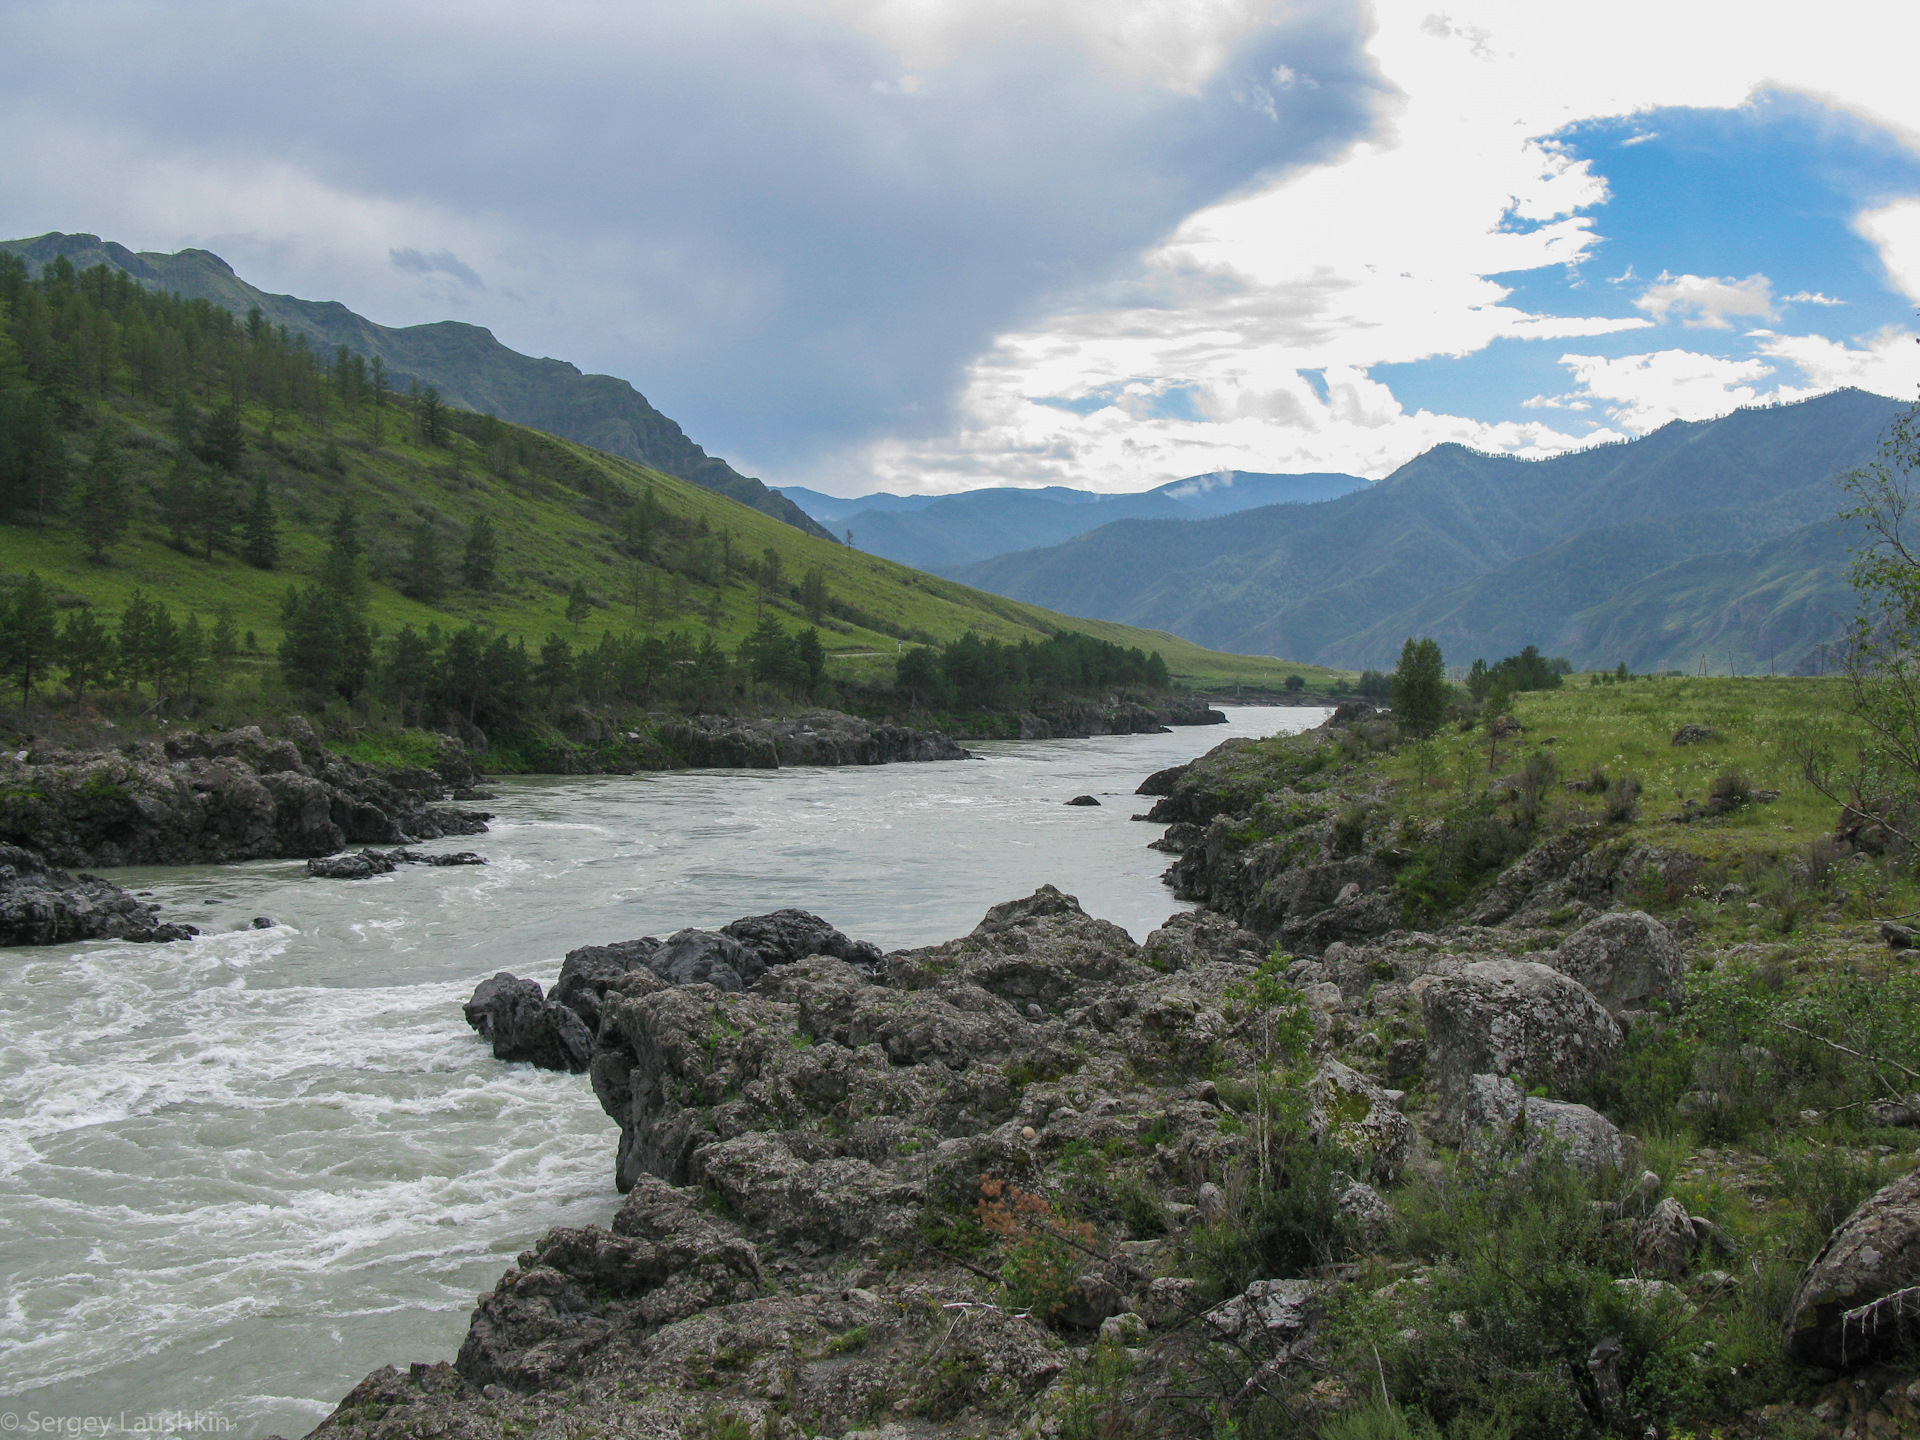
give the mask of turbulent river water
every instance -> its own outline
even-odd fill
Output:
[[[119,871],[111,877],[207,931],[193,942],[145,946],[111,942],[0,952],[0,1428],[36,1434],[197,1423],[203,1433],[300,1436],[377,1364],[452,1358],[474,1301],[520,1250],[554,1224],[606,1223],[614,1209],[614,1130],[583,1078],[498,1063],[463,1023],[459,1007],[478,980],[502,968],[551,984],[566,949],[799,905],[889,949],[963,935],[990,905],[1052,882],[1140,938],[1178,908],[1158,879],[1168,857],[1144,847],[1157,831],[1129,821],[1139,780],[1232,736],[1296,731],[1325,718],[1323,710],[1239,708],[1227,724],[1159,735],[977,745],[975,762],[501,782],[490,834],[430,848],[478,848],[491,862],[479,870],[412,867],[366,882],[309,880],[299,862]],[[1080,792],[1098,796],[1101,808],[1064,806]]]

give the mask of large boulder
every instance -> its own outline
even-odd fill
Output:
[[[1517,1144],[1524,1153],[1533,1154],[1549,1148],[1563,1155],[1569,1164],[1591,1173],[1622,1170],[1630,1159],[1628,1138],[1605,1116],[1587,1106],[1527,1096],[1515,1081],[1505,1075],[1477,1074],[1468,1079],[1461,1121],[1470,1143]]]
[[[1265,959],[1269,947],[1257,936],[1229,918],[1210,911],[1196,910],[1173,915],[1159,928],[1149,934],[1142,948],[1144,961],[1155,969],[1174,973],[1198,969],[1215,961],[1255,967]]]
[[[657,976],[673,985],[706,984],[724,991],[738,991],[745,988],[747,973],[759,974],[758,959],[731,937],[721,932],[688,928],[674,933],[647,959],[646,964]]]
[[[654,937],[642,937],[635,940],[577,948],[566,955],[550,999],[576,1011],[591,1032],[597,1033],[601,1022],[603,1002],[608,990],[638,970],[652,974],[648,963],[663,943]]]
[[[1076,899],[1048,883],[1029,896],[994,906],[968,936],[944,944],[890,954],[887,958],[888,983],[910,990],[957,982],[972,984],[1019,1007],[1033,1005],[1049,1010],[1091,1000],[1117,986],[1142,983],[1154,977],[1142,962],[1140,948],[1120,926],[1086,915]]]
[[[554,1229],[517,1260],[475,1310],[455,1367],[471,1387],[498,1385],[521,1391],[536,1390],[574,1374],[585,1361],[603,1351],[627,1348],[661,1326],[709,1308],[747,1299],[760,1289],[764,1279],[755,1248],[705,1212],[698,1199],[647,1177],[637,1184],[608,1231],[593,1227]]]
[[[1420,997],[1426,1025],[1426,1074],[1445,1100],[1455,1103],[1463,1097],[1472,1076],[1480,1074],[1515,1076],[1566,1093],[1588,1082],[1614,1059],[1624,1040],[1618,1023],[1582,985],[1548,966],[1532,962],[1499,959],[1472,962],[1427,984]]]
[[[546,1000],[538,983],[501,972],[481,983],[463,1009],[467,1021],[491,1046],[496,1058],[508,1061],[528,1061],[543,1068],[578,1072],[589,1068],[594,1039],[579,1016],[569,1007]]]
[[[1920,1170],[1897,1179],[1864,1202],[1838,1226],[1803,1275],[1790,1304],[1786,1328],[1789,1354],[1803,1363],[1844,1370],[1875,1361],[1912,1342],[1920,1332]]]
[[[883,951],[870,942],[852,940],[821,917],[800,909],[788,908],[762,915],[740,918],[723,927],[721,932],[741,945],[751,958],[747,969],[741,972],[743,980],[752,985],[767,968],[794,963],[814,955],[826,955],[873,971],[884,963]]]
[[[1679,946],[1664,926],[1643,911],[1605,913],[1575,931],[1559,947],[1540,956],[1543,962],[1584,986],[1612,1015],[1645,1008],[1652,1003],[1678,1005],[1684,997],[1685,958]]]
[[[1413,1149],[1414,1129],[1410,1120],[1395,1107],[1385,1090],[1364,1075],[1329,1057],[1321,1062],[1308,1084],[1308,1127],[1317,1144],[1332,1142],[1362,1165],[1367,1176],[1389,1184],[1399,1175]]]
[[[45,945],[104,938],[151,942],[186,939],[200,933],[190,925],[160,922],[157,906],[140,900],[115,885],[89,874],[71,875],[44,862],[39,856],[15,846],[0,844],[0,946]]]

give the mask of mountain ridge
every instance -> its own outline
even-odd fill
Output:
[[[845,500],[796,486],[784,491],[817,519],[852,532],[856,546],[900,562],[942,573],[1001,554],[1059,543],[1106,523],[1125,518],[1194,519],[1228,514],[1269,504],[1312,504],[1366,487],[1370,482],[1352,475],[1329,472],[1292,474],[1230,471],[1184,477],[1141,492],[1104,493],[1059,486],[1038,488],[984,487],[945,495],[903,496],[883,492]]]
[[[242,316],[256,305],[266,318],[331,351],[340,344],[367,359],[381,358],[402,386],[412,379],[436,388],[450,405],[483,413],[582,443],[729,496],[819,538],[837,538],[784,496],[705,451],[624,379],[583,372],[567,361],[526,356],[502,344],[485,327],[449,320],[404,327],[381,326],[336,301],[317,301],[263,291],[243,279],[223,257],[196,247],[170,253],[137,251],[91,234],[51,232],[28,239],[0,241],[0,250],[21,256],[32,273],[61,255],[80,269],[103,263],[124,271],[144,286],[216,303]]]
[[[1840,499],[1830,484],[1835,473],[1869,459],[1903,402],[1847,388],[1791,405],[1747,408],[1708,421],[1677,421],[1637,440],[1535,461],[1482,454],[1455,443],[1434,447],[1369,488],[1290,514],[1268,506],[1209,521],[1123,521],[1091,530],[1058,546],[993,559],[952,571],[963,582],[1057,608],[1166,629],[1208,645],[1250,653],[1280,653],[1347,667],[1390,663],[1405,635],[1431,633],[1472,601],[1469,589],[1502,572],[1531,598],[1524,626],[1456,624],[1449,654],[1496,654],[1514,637],[1569,653],[1574,662],[1664,669],[1696,658],[1658,642],[1644,612],[1661,570],[1643,568],[1617,577],[1642,607],[1634,656],[1601,653],[1599,635],[1624,633],[1573,618],[1624,593],[1586,594],[1575,607],[1569,590],[1604,580],[1606,546],[1647,545],[1654,534],[1668,566],[1694,563],[1710,553],[1742,554],[1832,515]],[[1731,667],[1765,665],[1768,653],[1759,631],[1727,652]],[[1794,631],[1800,647],[1789,668],[1811,664],[1817,641]],[[1811,544],[1794,551],[1816,567],[1834,567],[1827,551]],[[1714,512],[1728,512],[1726,539],[1710,550]],[[1830,594],[1831,577],[1804,577],[1797,589]],[[1674,633],[1699,634],[1700,617],[1681,615]],[[1718,584],[1725,591],[1738,577],[1723,565]],[[1639,524],[1638,540],[1606,532]],[[1712,602],[1723,609],[1738,597],[1729,591]],[[1557,566],[1537,561],[1560,546]],[[1694,583],[1692,604],[1708,603]]]

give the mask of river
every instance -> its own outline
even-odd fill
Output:
[[[410,868],[360,883],[309,879],[299,861],[110,872],[207,932],[193,942],[144,946],[110,942],[0,952],[0,1428],[74,1434],[91,1417],[148,1430],[197,1418],[205,1434],[301,1436],[374,1366],[453,1357],[476,1295],[549,1226],[606,1223],[618,1203],[611,1180],[616,1132],[581,1077],[494,1062],[458,1009],[479,979],[505,968],[550,984],[567,949],[798,905],[890,950],[966,933],[990,905],[1052,882],[1140,939],[1179,908],[1158,879],[1169,858],[1144,846],[1158,831],[1128,819],[1152,803],[1131,794],[1146,773],[1190,758],[1228,737],[1295,731],[1324,719],[1324,710],[1238,708],[1228,725],[1073,741],[979,743],[975,762],[501,781],[491,833],[428,847],[479,849],[486,868]],[[1101,799],[1100,808],[1063,805],[1081,792]]]

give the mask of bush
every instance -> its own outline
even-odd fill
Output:
[[[1638,816],[1639,802],[1643,787],[1638,775],[1628,772],[1615,779],[1607,790],[1604,810],[1606,818],[1610,823],[1623,824],[1632,822]]]
[[[1753,796],[1753,787],[1750,777],[1742,771],[1729,768],[1715,777],[1709,788],[1709,800],[1722,810],[1731,810],[1751,803]]]

